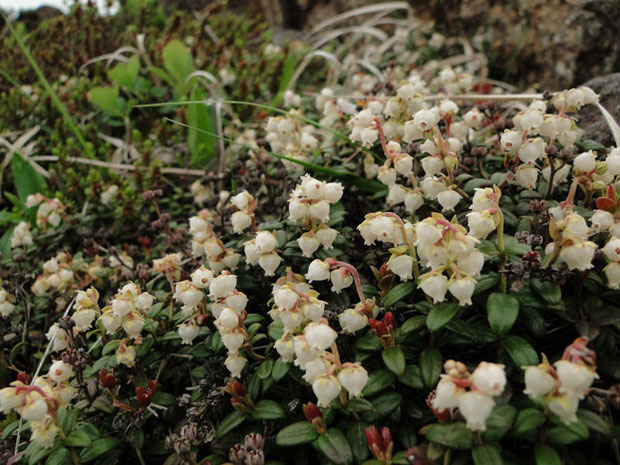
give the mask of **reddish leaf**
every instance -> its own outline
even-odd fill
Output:
[[[596,201],[596,205],[598,209],[607,211],[611,213],[614,213],[616,209],[616,204],[612,199],[605,197],[601,197]]]

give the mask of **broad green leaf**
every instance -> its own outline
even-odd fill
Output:
[[[507,404],[503,404],[495,406],[486,421],[486,431],[481,434],[485,442],[492,442],[499,441],[502,437],[506,435],[511,428],[517,413],[517,409],[511,405]]]
[[[70,453],[66,448],[61,447],[54,450],[48,457],[44,465],[65,465],[71,463]]]
[[[475,446],[472,450],[472,458],[475,465],[499,465],[503,464],[503,462],[500,451],[499,447],[491,444],[485,444],[483,445]]]
[[[353,454],[349,443],[346,437],[339,428],[330,428],[324,434],[320,435],[317,441],[317,447],[328,459],[337,464],[349,464],[353,462]]]
[[[473,434],[462,421],[450,424],[434,424],[424,429],[424,431],[428,440],[454,449],[470,449],[473,445],[474,441]]]
[[[388,292],[383,299],[383,304],[387,307],[392,305],[401,300],[414,291],[416,287],[414,283],[409,281],[398,284],[388,291]]]
[[[360,350],[371,352],[375,352],[381,350],[383,346],[376,335],[372,331],[368,331],[367,333],[360,337],[355,341],[355,347]]]
[[[24,452],[24,456],[27,460],[28,465],[33,465],[37,463],[47,456],[53,449],[46,449],[36,442],[32,441],[28,446]]]
[[[426,315],[417,315],[413,317],[406,320],[398,329],[398,331],[401,336],[405,336],[413,332],[417,331],[425,326],[426,320]]]
[[[354,456],[358,462],[366,459],[369,454],[368,444],[365,435],[365,430],[368,425],[362,422],[356,422],[347,428],[346,435]]]
[[[386,388],[392,385],[395,380],[395,376],[389,371],[385,370],[378,370],[370,373],[369,378],[363,390],[362,389],[362,394],[364,397],[368,397],[380,392]]]
[[[431,309],[426,319],[426,324],[429,330],[434,332],[444,327],[456,314],[458,312],[459,306],[457,302],[443,302],[431,308]]]
[[[386,416],[400,406],[402,401],[402,394],[394,391],[386,391],[370,400],[375,410],[368,412],[364,412],[362,418],[369,423],[373,423]]]
[[[260,400],[256,405],[252,413],[252,418],[259,420],[270,420],[284,418],[286,414],[284,408],[277,403],[271,400]]]
[[[546,445],[538,444],[535,449],[535,453],[536,465],[562,465],[563,462],[557,452],[551,447]]]
[[[589,435],[589,432],[585,424],[580,421],[566,425],[564,424],[550,428],[547,437],[550,444],[559,445],[564,445],[583,440],[588,439]]]
[[[92,441],[88,433],[82,430],[76,430],[71,433],[63,442],[65,445],[73,447],[86,447],[90,446]]]
[[[513,433],[517,436],[525,435],[545,423],[546,418],[544,414],[535,408],[529,408],[519,411],[513,427]]]
[[[509,335],[503,339],[504,346],[511,358],[518,367],[537,365],[539,361],[538,355],[528,342],[519,336]]]
[[[530,281],[530,285],[533,290],[543,299],[551,305],[555,305],[560,303],[562,299],[561,290],[560,286],[556,283],[551,281],[544,281],[537,278],[532,278]]]
[[[313,426],[308,421],[301,421],[288,425],[279,431],[276,437],[276,443],[278,446],[285,447],[296,446],[308,443],[314,441],[318,436]]]
[[[386,348],[382,351],[382,358],[386,367],[391,371],[398,376],[400,376],[404,373],[405,369],[405,358],[403,352],[401,348],[397,346],[394,347]]]
[[[583,409],[579,409],[577,413],[578,419],[586,425],[590,429],[598,432],[607,436],[612,436],[612,428],[601,416],[590,410]]]
[[[135,88],[139,70],[139,59],[137,55],[133,55],[128,63],[119,63],[112,69],[108,73],[108,77],[112,80],[116,82],[119,86],[128,88],[132,90]]]
[[[184,44],[180,41],[175,39],[169,42],[163,49],[162,56],[165,69],[174,77],[178,84],[184,85],[187,78],[194,69],[193,58]]]
[[[206,105],[201,103],[189,105],[187,109],[188,135],[188,145],[191,155],[191,161],[193,165],[203,167],[209,163],[216,154],[216,145],[217,139],[208,133],[215,133],[217,129],[216,126],[215,110],[213,105]],[[198,86],[195,86],[191,96],[192,100],[203,100],[207,97],[205,91]]]
[[[112,450],[121,446],[121,441],[115,438],[107,437],[93,441],[90,447],[84,448],[80,454],[80,458],[81,462],[87,462],[91,461]]]
[[[427,389],[433,388],[436,384],[441,371],[441,354],[438,349],[428,348],[421,353],[419,362],[420,364],[421,376],[424,384]]]
[[[274,380],[277,381],[281,380],[288,372],[290,368],[290,364],[283,361],[281,357],[274,362],[271,374]]]
[[[74,429],[79,415],[79,412],[77,408],[63,407],[58,410],[57,414],[59,421],[64,433],[67,435],[71,433]]]
[[[423,390],[424,386],[421,376],[421,371],[418,365],[407,365],[403,374],[403,375],[398,378],[399,382],[400,382],[415,389]]]
[[[100,87],[95,87],[88,92],[88,100],[104,112],[112,116],[122,116],[123,112],[119,102],[119,90],[118,86],[102,86]]]
[[[228,433],[238,426],[245,420],[247,416],[243,413],[237,410],[234,410],[225,417],[220,423],[217,431],[216,438],[219,440],[225,436]]]
[[[518,316],[519,310],[519,302],[517,298],[509,294],[499,293],[495,292],[488,296],[487,303],[487,315],[490,326],[493,331],[500,336],[506,334],[513,326]]]
[[[256,372],[260,379],[266,379],[271,375],[274,364],[273,360],[268,359],[261,363],[258,368]]]
[[[17,153],[14,153],[11,160],[14,179],[14,183],[19,197],[22,202],[26,202],[27,197],[32,194],[41,193],[45,193],[47,189],[46,183],[41,175],[35,171],[32,165]]]

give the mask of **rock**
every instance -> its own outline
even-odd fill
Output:
[[[583,139],[591,139],[607,147],[615,146],[615,142],[608,126],[597,107],[592,105],[587,105],[578,113],[578,126],[584,130]],[[620,73],[615,73],[597,77],[586,82],[583,85],[590,87],[600,96],[600,104],[607,109],[617,122],[620,122]]]

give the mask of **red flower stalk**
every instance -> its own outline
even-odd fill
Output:
[[[365,434],[369,447],[369,448],[378,461],[384,464],[389,464],[391,461],[393,448],[394,444],[393,443],[390,429],[387,427],[382,427],[381,432],[374,426],[366,427]]]
[[[136,388],[136,391],[139,409],[141,412],[145,410],[152,401],[157,389],[157,380],[150,380],[148,383],[146,389],[140,386]]]
[[[17,380],[27,385],[31,383],[32,379],[32,377],[28,374],[25,372],[19,372],[17,376]]]
[[[381,344],[385,347],[392,347],[394,344],[395,332],[395,328],[396,324],[392,312],[387,312],[384,316],[382,321],[372,318],[369,321],[369,325],[371,329],[380,340]]]
[[[309,403],[303,405],[303,411],[305,416],[307,420],[315,429],[318,434],[323,434],[326,430],[326,426],[323,420],[323,415],[317,406],[313,403],[309,402]]]
[[[108,389],[112,390],[115,388],[116,384],[116,379],[114,375],[115,374],[110,373],[105,369],[107,368],[102,367],[100,371],[99,377],[99,381],[101,385]]]

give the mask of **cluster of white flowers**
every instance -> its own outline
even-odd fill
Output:
[[[253,196],[245,190],[231,198],[231,203],[236,207],[237,211],[234,212],[231,217],[231,222],[233,227],[233,231],[237,234],[239,234],[255,224],[254,216],[254,212],[256,208],[256,204]]]
[[[132,367],[135,362],[136,353],[134,345],[128,345],[130,339],[137,345],[142,343],[142,338],[141,334],[149,311],[152,306],[155,298],[147,292],[142,292],[140,288],[134,283],[128,283],[119,290],[112,300],[110,304],[102,309],[102,313],[99,320],[108,335],[115,335],[121,327],[128,338],[123,338],[116,352],[117,362]]]
[[[100,316],[101,312],[98,304],[99,294],[95,288],[91,287],[86,291],[78,291],[77,293],[74,307],[75,309],[70,319],[75,323],[75,327],[78,332],[82,332],[90,329],[95,319]]]
[[[588,226],[586,220],[580,215],[572,210],[572,204],[564,204],[549,210],[551,217],[549,228],[551,237],[554,241],[547,245],[546,251],[548,255],[557,257],[559,252],[559,257],[563,259],[571,270],[586,270],[592,268],[592,262],[597,246],[594,242],[588,241],[588,237],[592,232]]]
[[[309,230],[300,236],[297,241],[304,257],[312,257],[313,253],[321,246],[326,250],[333,249],[332,244],[337,235],[337,231],[329,227],[330,204],[336,203],[341,199],[344,189],[341,183],[333,182],[327,183],[313,178],[307,174],[301,177],[301,181],[291,193],[289,200],[289,220],[294,221],[299,221],[302,227]]]
[[[293,115],[301,115],[300,110],[291,110],[292,115],[284,116],[270,117],[267,122],[266,129],[267,133],[265,138],[271,147],[271,151],[295,160],[306,161],[309,154],[316,150],[319,142],[316,136],[316,130],[314,126],[310,125],[303,125],[301,120]],[[283,162],[286,167],[292,170],[300,170],[299,164],[284,160]]]
[[[259,265],[265,273],[265,276],[274,276],[277,269],[282,261],[282,259],[278,253],[277,249],[278,245],[278,241],[275,232],[271,231],[258,231],[254,239],[244,243],[244,251],[246,258],[246,262],[251,265]]]
[[[100,195],[100,200],[102,204],[108,207],[112,206],[116,200],[117,194],[118,196],[119,189],[118,185],[109,185]]]
[[[558,160],[548,158],[546,153],[548,148],[553,146],[556,140],[560,143],[564,149],[572,149],[582,133],[573,120],[567,113],[577,111],[584,105],[598,103],[598,96],[590,89],[586,87],[576,88],[555,94],[551,102],[559,113],[557,114],[546,113],[547,107],[543,101],[533,101],[527,109],[518,113],[513,119],[514,129],[504,131],[500,139],[500,147],[521,163],[515,169],[515,182],[526,189],[535,189],[540,169],[539,160],[545,162],[541,172],[546,181],[550,181],[552,171],[554,184],[560,184],[566,181],[570,172],[570,167]],[[596,167],[593,153],[583,154],[575,158],[573,167],[576,174],[587,174],[597,180],[603,175],[605,169],[599,169],[597,174],[592,172]],[[547,137],[546,141],[541,136]]]
[[[355,105],[342,98],[335,96],[332,88],[323,88],[315,100],[315,105],[322,117],[319,122],[322,126],[333,127],[337,125],[339,126],[344,116],[354,114],[356,109]]]
[[[439,74],[438,77],[446,93],[454,95],[471,92],[473,84],[473,77],[467,73],[457,72],[453,69],[448,67],[443,69]]]
[[[289,362],[295,360],[295,364],[305,371],[304,380],[312,385],[314,392],[318,399],[318,405],[326,407],[341,394],[342,388],[352,397],[359,397],[368,377],[366,370],[358,363],[347,363],[341,364],[335,344],[337,333],[329,325],[324,316],[325,302],[320,300],[317,292],[306,282],[302,276],[289,271],[286,276],[277,280],[273,287],[274,305],[269,315],[276,321],[281,322],[284,329],[283,335],[276,341],[274,346],[284,361]]]
[[[11,238],[11,248],[21,247],[19,246],[27,247],[33,243],[33,241],[29,223],[22,221],[14,228]]]
[[[467,214],[468,226],[470,235],[478,239],[484,239],[493,231],[494,231],[502,220],[502,214],[499,205],[499,200],[501,196],[501,192],[499,188],[496,187],[492,188],[476,188],[470,208],[472,211]]]
[[[456,223],[450,222],[438,213],[434,213],[429,217],[416,224],[416,243],[418,255],[423,265],[432,269],[420,277],[419,287],[436,303],[444,302],[447,290],[459,301],[459,305],[471,305],[471,297],[475,289],[476,281],[484,264],[484,255],[474,247],[479,242],[474,236],[470,235],[464,227]],[[449,279],[444,274],[450,275]]]
[[[69,254],[62,252],[50,259],[43,264],[43,273],[37,277],[31,288],[32,292],[36,295],[42,295],[46,293],[51,289],[55,290],[59,292],[63,292],[70,288],[74,283],[74,273],[72,269],[72,260]]]
[[[354,115],[349,121],[348,124],[351,129],[351,133],[350,136],[351,140],[360,142],[363,147],[370,148],[377,140],[379,136],[378,123],[377,116],[369,109],[365,109]]]
[[[210,280],[209,285],[209,296],[213,302],[210,307],[212,313],[215,319],[215,325],[218,329],[222,342],[229,352],[224,364],[233,377],[240,377],[247,360],[239,354],[239,349],[245,344],[250,342],[243,323],[247,313],[246,308],[248,300],[247,295],[236,290],[237,277],[224,270],[220,275]]]
[[[486,421],[495,406],[494,397],[503,393],[506,383],[506,377],[503,365],[486,362],[481,362],[475,370],[470,374],[463,363],[449,360],[444,363],[445,374],[442,375],[430,402],[433,409],[440,414],[446,410],[451,412],[457,409],[466,421],[469,429],[475,431],[486,431]]]
[[[226,248],[221,240],[214,234],[211,224],[213,217],[212,213],[206,209],[202,209],[196,216],[189,218],[189,231],[192,236],[191,247],[193,256],[206,256],[210,269],[217,273],[224,269],[228,269],[235,270],[241,257],[231,249]],[[240,199],[236,202],[241,204]]]
[[[44,229],[46,228],[48,224],[54,227],[59,225],[65,213],[65,206],[57,198],[51,199],[47,198],[41,194],[39,193],[29,195],[26,200],[26,207],[30,208],[33,207],[38,206],[36,217],[36,221],[38,226]]]
[[[6,290],[0,287],[0,314],[3,318],[7,318],[14,313],[15,309],[14,303],[15,299],[13,295],[9,294]]]
[[[28,421],[32,433],[31,439],[44,448],[51,448],[59,432],[59,421],[55,416],[59,408],[66,407],[74,397],[77,391],[71,384],[70,380],[73,376],[73,367],[59,359],[52,364],[47,375],[36,377],[31,383],[26,384],[23,379],[12,382],[10,386],[0,390],[0,411],[6,414],[12,411],[17,412],[24,420]]]
[[[545,405],[566,424],[577,421],[576,414],[580,400],[584,398],[593,382],[598,377],[595,364],[596,357],[594,352],[586,347],[587,340],[578,337],[574,343],[567,347],[561,360],[557,361],[552,368],[543,354],[543,363],[536,366],[524,367],[526,388],[523,392],[533,398],[544,398]]]

